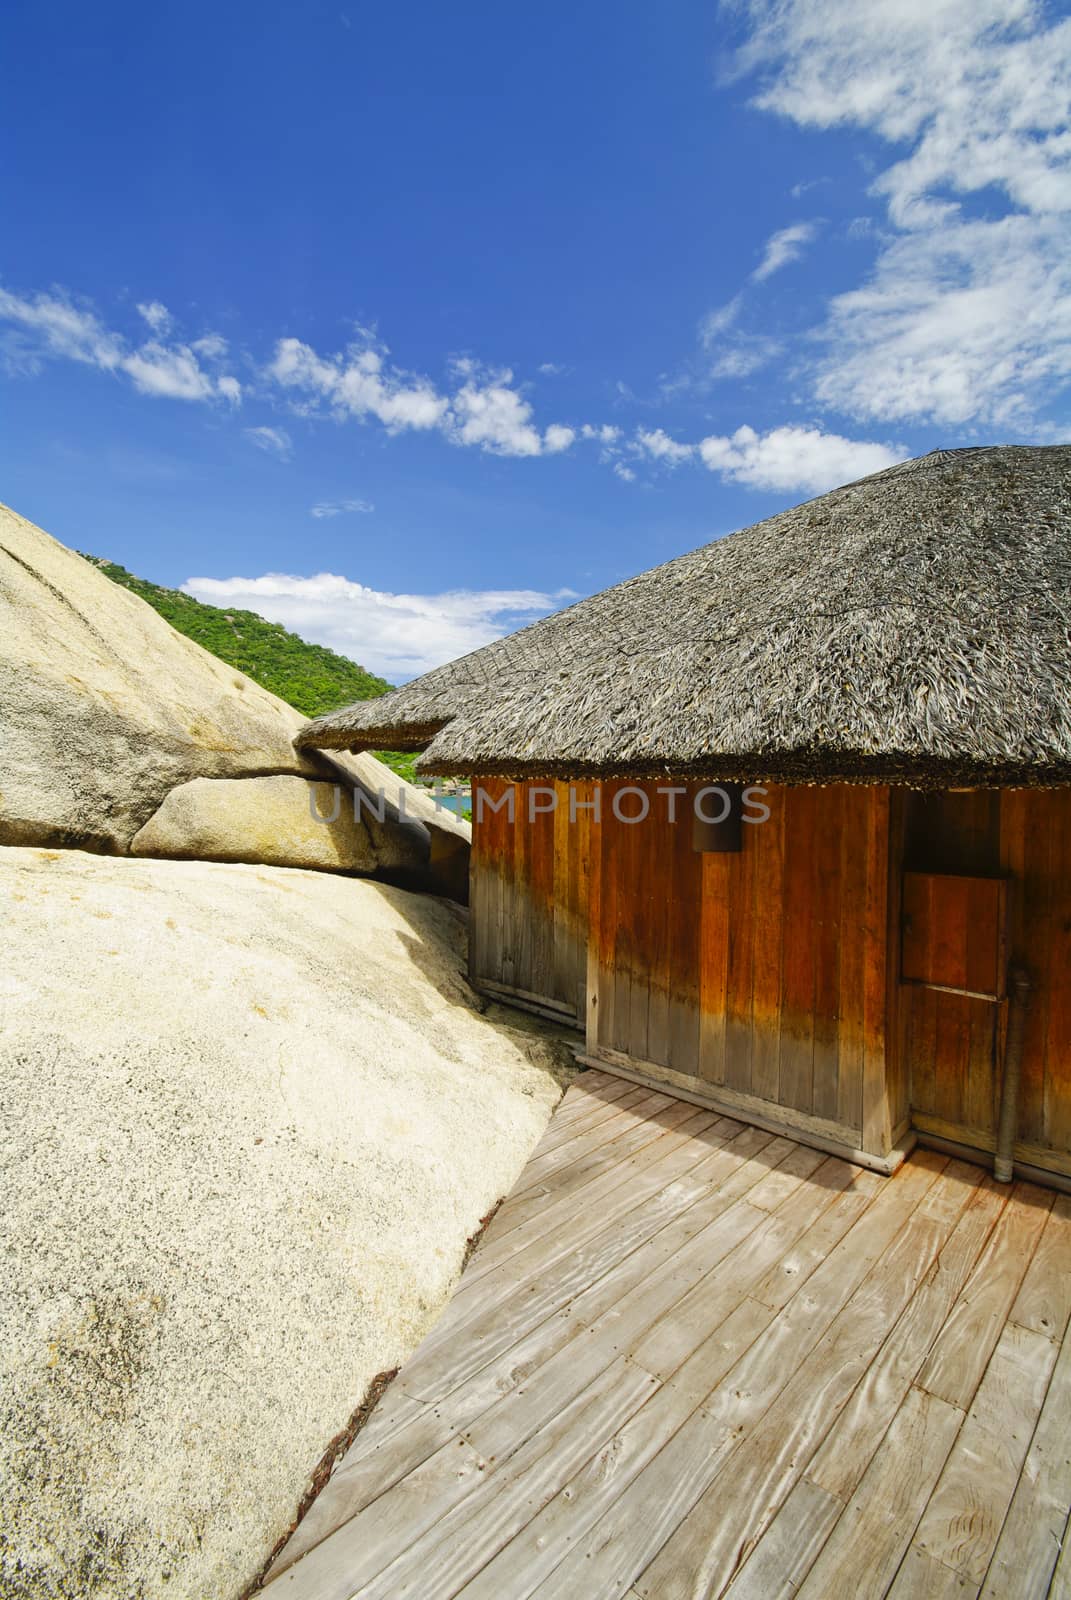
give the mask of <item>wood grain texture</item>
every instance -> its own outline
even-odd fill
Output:
[[[490,811],[474,826],[471,975],[558,1016],[577,1015],[590,1045],[856,1132],[853,1143],[879,1157],[890,1150],[910,1116],[971,1148],[992,1147],[1008,1003],[901,982],[901,946],[909,975],[999,995],[1008,962],[1026,967],[1033,985],[1026,1031],[1017,1143],[1031,1164],[1061,1172],[1071,1167],[1071,793],[1065,790],[892,795],[883,786],[767,787],[768,822],[743,828],[743,849],[734,855],[695,851],[689,812],[697,784],[575,784],[572,825],[568,784],[554,784],[555,814],[531,813],[529,785],[515,785],[516,821]],[[644,822],[630,824],[613,815],[614,798],[629,787],[651,807]],[[495,798],[512,787],[498,778],[481,784]],[[669,824],[667,791],[675,787],[677,820]],[[601,821],[584,808],[600,793]]]
[[[881,1600],[893,1581],[962,1422],[963,1414],[958,1408],[914,1387],[910,1388],[856,1492],[798,1592],[800,1600]]]
[[[494,819],[484,854],[477,839],[477,870],[495,871],[498,852],[510,851],[504,871],[514,873],[514,900],[506,919],[514,985],[541,988],[532,963],[554,959],[557,978],[542,985],[562,1000],[570,961],[575,982],[584,981],[588,1046],[603,1049],[853,1130],[849,1142],[862,1143],[865,1071],[869,1062],[869,1115],[882,1155],[891,1148],[892,1113],[881,1102],[885,1062],[883,965],[886,950],[887,790],[862,787],[767,789],[768,822],[744,827],[740,853],[696,852],[689,823],[696,784],[672,798],[677,822],[669,823],[666,784],[602,784],[602,819],[583,851],[585,901],[582,909],[572,886],[573,856],[556,838],[553,894],[571,893],[569,915],[552,906],[553,948],[533,932],[540,890],[538,830],[526,825],[523,836],[501,844],[502,822]],[[627,788],[645,795],[651,809],[643,822],[627,823],[614,814],[614,801]],[[563,941],[586,912],[588,940],[586,959],[563,952]],[[477,929],[476,947],[486,970],[490,942]],[[517,785],[518,817],[527,817],[523,785]],[[632,793],[620,802],[630,813],[639,803]]]
[[[887,1180],[793,1142],[656,1095],[630,1102],[610,1076],[595,1073],[569,1090],[543,1143],[440,1321],[391,1386],[277,1563],[269,1587],[296,1600],[618,1600],[766,1600],[766,1596],[944,1596],[1041,1597],[1067,1583],[1060,1562],[1071,1500],[1068,1204],[996,1185],[982,1169],[923,1150]],[[550,1170],[547,1157],[574,1155]]]
[[[1068,1523],[1068,1509],[1071,1504],[1071,1436],[1067,1427],[1071,1410],[1071,1342],[1064,1339],[1012,1502],[980,1594],[987,1600],[1005,1600],[1008,1595],[1045,1596],[1059,1560]]]
[[[987,985],[992,977],[993,920],[1003,913],[993,902],[996,889],[971,884],[971,878],[1004,878],[1006,939],[1001,962],[1025,968],[1033,982],[1024,1044],[1017,1141],[1033,1164],[1062,1171],[1071,1146],[1071,804],[1069,791],[1007,791],[908,796],[904,869],[942,876],[937,881],[958,882],[965,891],[958,921],[947,906],[933,953],[970,988]],[[950,1129],[947,1136],[979,1149],[992,1148],[999,1088],[1001,1052],[1007,1024],[1007,1006],[904,985],[899,995],[905,1065],[909,1074],[911,1104],[920,1121]]]

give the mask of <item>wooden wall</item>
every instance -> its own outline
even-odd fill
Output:
[[[470,977],[477,987],[509,997],[566,1020],[583,1020],[585,1008],[588,872],[590,844],[590,814],[578,806],[576,824],[570,824],[568,785],[548,785],[556,794],[557,808],[552,814],[540,810],[547,796],[537,793],[534,813],[529,804],[531,786],[509,784],[501,779],[474,779],[473,837],[470,874]],[[479,790],[494,802],[514,790],[514,816],[479,803]],[[590,799],[590,785],[582,794]]]
[[[1025,964],[1035,985],[1024,1046],[1019,1156],[1036,1165],[1071,1172],[1071,791],[1012,791],[926,796],[872,786],[767,787],[768,822],[744,826],[740,853],[701,853],[693,848],[690,793],[677,799],[681,821],[671,827],[658,784],[601,785],[601,823],[583,808],[570,825],[568,785],[557,785],[556,813],[528,816],[526,786],[516,785],[516,822],[488,813],[473,825],[471,971],[475,983],[586,1027],[587,1052],[607,1063],[757,1117],[769,1112],[801,1132],[880,1156],[888,1153],[911,1120],[923,1131],[985,1149],[993,1143],[1007,1005],[901,984],[900,889],[904,870],[1008,877],[1008,959]],[[630,825],[613,816],[612,797],[624,787],[642,789],[652,808],[646,821]],[[485,791],[498,798],[508,785],[481,779]],[[580,803],[593,799],[594,786],[576,785]]]
[[[592,861],[588,1045],[596,1054],[647,1063],[680,1087],[691,1086],[745,1112],[771,1108],[799,1129],[884,1156],[907,1114],[903,1097],[889,1105],[885,1050],[885,1002],[888,956],[888,790],[874,787],[768,788],[769,821],[745,825],[740,853],[699,853],[693,848],[689,809],[695,784],[680,802],[685,819],[675,827],[652,819],[664,815],[653,784],[641,786],[651,795],[652,820],[630,826],[616,820],[608,804],[616,786],[604,785],[603,819]]]

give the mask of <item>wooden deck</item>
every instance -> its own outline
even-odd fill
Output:
[[[670,1600],[727,1595],[733,1600],[867,1600],[1071,1598],[1071,1198],[1029,1185],[999,1186],[980,1168],[920,1150],[891,1179],[593,1070],[571,1087],[514,1191],[495,1217],[446,1312],[395,1381],[273,1568],[271,1600],[527,1600]]]

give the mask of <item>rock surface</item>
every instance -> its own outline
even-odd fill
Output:
[[[291,1520],[313,1467],[379,1373],[398,1364],[423,1336],[458,1275],[466,1239],[517,1176],[558,1097],[564,1051],[548,1030],[493,1009],[482,1015],[461,976],[464,916],[446,903],[368,881],[266,867],[105,858],[80,852],[0,848],[0,1097],[0,1208],[7,1237],[0,1303],[0,1590],[7,1599],[229,1600],[242,1594]]]
[[[7,843],[21,837],[120,852],[175,785],[201,775],[315,771],[291,747],[292,732],[303,721],[273,696],[178,633],[139,598],[115,584],[92,565],[7,508],[0,508],[0,649],[6,669],[0,679],[3,830]]]
[[[0,508],[0,844],[42,844],[122,854],[175,791],[200,779],[242,779],[291,775],[363,785],[372,795],[384,788],[393,814],[366,834],[375,860],[350,870],[423,874],[434,887],[464,897],[469,830],[370,756],[310,757],[293,750],[292,739],[305,720],[298,712],[176,631],[146,603],[12,510]],[[279,791],[263,787],[239,798],[262,837],[269,821],[252,819],[258,795],[274,800]],[[156,834],[174,836],[174,813],[165,811]],[[275,840],[269,859],[304,866],[306,860],[288,858]],[[404,790],[411,822],[399,822],[396,813]],[[184,820],[192,817],[189,793],[175,804]],[[240,808],[229,804],[229,849]]]
[[[392,829],[366,808],[354,806],[342,786],[289,775],[246,779],[195,779],[171,791],[159,809],[131,840],[132,855],[255,863],[312,869],[369,873],[386,866],[418,871],[425,863],[417,830]]]

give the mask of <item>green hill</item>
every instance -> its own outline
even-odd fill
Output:
[[[317,716],[357,700],[378,697],[393,686],[356,663],[324,646],[316,645],[250,611],[208,605],[175,589],[161,586],[135,576],[120,565],[83,553],[103,573],[147,602],[176,629],[231,666],[239,670],[307,716]],[[395,771],[412,781],[414,756],[389,752],[376,752]]]

